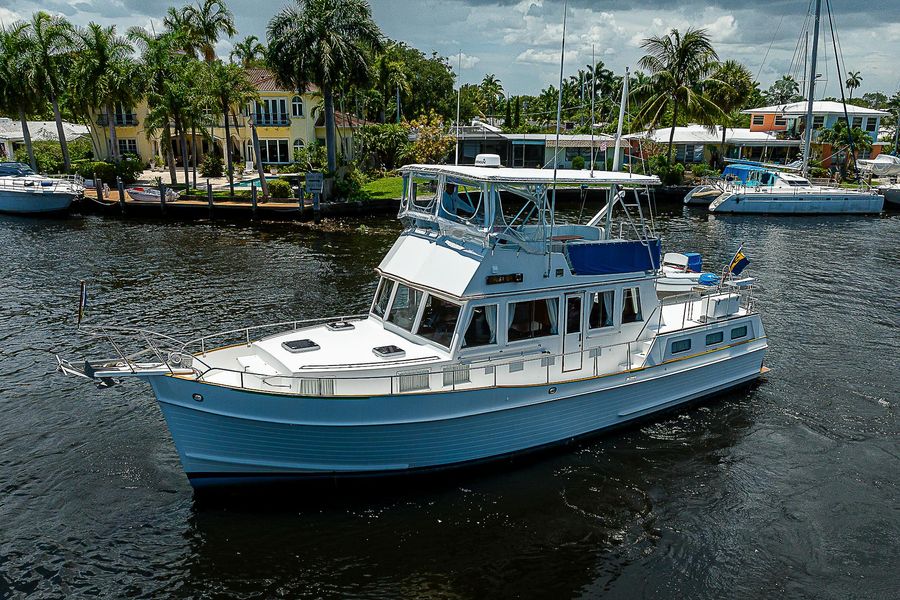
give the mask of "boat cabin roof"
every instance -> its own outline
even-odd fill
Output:
[[[633,174],[623,172],[557,169],[555,175],[553,169],[466,166],[412,164],[402,167],[401,172],[405,174],[410,173],[453,176],[484,183],[504,183],[534,185],[551,185],[555,181],[560,184],[633,185],[643,186],[660,184],[659,177]]]

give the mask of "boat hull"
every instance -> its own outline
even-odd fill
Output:
[[[694,188],[684,197],[684,204],[694,206],[708,206],[720,195],[721,190],[711,185],[702,185]]]
[[[556,384],[437,393],[355,398],[319,398],[259,393],[162,375],[150,379],[188,478],[196,488],[256,483],[269,480],[377,476],[459,467],[545,447],[608,429],[753,380],[761,373],[766,340],[754,340],[738,347],[681,361],[615,375]]]
[[[5,190],[0,192],[0,212],[11,214],[39,214],[58,213],[67,211],[76,197],[77,193],[65,193],[61,192],[47,193],[39,193],[24,191]]]
[[[794,214],[872,214],[881,212],[885,199],[878,194],[830,195],[796,194],[775,192],[771,193],[756,192],[751,194],[733,193],[725,193],[709,206],[709,211],[716,213]]]
[[[882,188],[879,188],[879,192],[884,196],[885,202],[895,208],[900,207],[900,187],[886,187]]]

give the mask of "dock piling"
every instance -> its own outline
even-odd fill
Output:
[[[97,173],[94,171],[94,182],[96,193],[98,200],[103,200],[103,190],[102,181],[98,177]]]
[[[160,206],[162,214],[165,215],[166,211],[166,186],[162,182],[161,177],[158,181],[160,196]]]
[[[209,216],[210,220],[214,220],[214,207],[212,186],[209,180],[207,180],[207,199],[209,211]]]
[[[252,214],[252,218],[256,220],[257,212],[257,191],[256,184],[252,182],[251,187],[251,196]]]
[[[125,193],[124,184],[122,180],[121,176],[117,176],[116,181],[117,188],[118,194],[118,201],[121,213],[123,216],[126,212]]]

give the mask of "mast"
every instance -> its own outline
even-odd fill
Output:
[[[813,108],[816,78],[818,42],[821,7],[821,0],[815,0],[815,8],[814,29],[810,62],[809,81],[807,105],[806,126],[801,175],[808,178],[810,152],[813,128]]]
[[[591,66],[592,70],[590,81],[591,87],[591,120],[590,124],[591,138],[591,148],[590,157],[591,163],[590,168],[591,176],[593,177],[595,159],[594,150],[594,138],[595,116],[595,107],[596,85],[595,77],[596,73],[596,62],[594,50],[594,46],[592,43],[592,62]]]
[[[555,213],[557,178],[561,121],[562,99],[562,90],[564,66],[565,48],[565,42],[567,19],[567,0],[565,0],[564,7],[563,26],[561,47],[560,68],[556,128],[556,140],[554,156],[552,191],[552,200],[550,214],[550,234],[547,238],[547,277],[549,277],[551,265],[551,260],[550,243],[553,233],[553,229],[555,222]]]
[[[459,129],[461,98],[461,85],[462,87],[461,78],[461,48],[458,55],[458,70],[459,84],[457,101],[456,122],[456,132],[455,155],[455,160],[454,164],[458,166],[459,148]]]
[[[615,144],[613,165],[612,170],[617,172],[620,168],[620,158],[621,142],[625,113],[625,107],[627,98],[629,91],[629,68],[626,66],[626,72],[623,80],[622,95],[620,103],[616,137]]]
[[[621,143],[625,113],[625,107],[628,95],[629,81],[629,68],[626,66],[626,72],[623,80],[622,93],[619,110],[619,117],[616,136],[612,171],[618,172],[620,168],[620,159]],[[613,207],[617,193],[618,193],[617,186],[613,184],[609,187],[604,229],[604,239],[611,239],[612,219]]]

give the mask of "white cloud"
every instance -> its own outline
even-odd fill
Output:
[[[541,51],[530,48],[516,56],[516,62],[522,63],[541,64],[559,64],[560,54],[558,50],[549,50]],[[567,50],[565,54],[565,61],[570,64],[578,58],[578,52],[571,50]]]
[[[18,13],[4,7],[0,7],[0,24],[4,25],[8,25],[16,21],[23,20],[23,17]]]
[[[461,53],[458,57],[458,64],[461,69],[470,69],[474,67],[481,62],[480,57],[476,56],[467,55],[466,53]],[[451,63],[453,62],[451,57]]]

